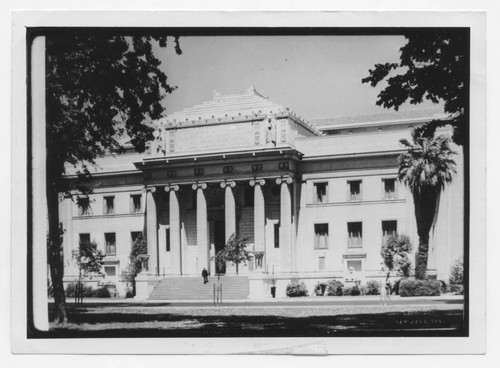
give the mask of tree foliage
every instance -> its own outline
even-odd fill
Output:
[[[381,254],[385,268],[387,272],[386,283],[391,272],[395,272],[398,276],[410,277],[411,261],[409,258],[409,254],[412,250],[412,243],[407,235],[395,233],[388,236],[386,240],[382,245]]]
[[[154,55],[153,47],[155,43],[160,47],[167,47],[167,36],[162,34],[150,35],[118,35],[107,32],[68,31],[48,34],[46,42],[46,114],[47,119],[46,142],[47,163],[46,168],[49,230],[49,261],[54,290],[54,322],[59,323],[66,321],[65,298],[62,283],[63,271],[62,240],[59,234],[58,200],[59,192],[71,195],[76,191],[82,194],[91,193],[89,166],[95,164],[95,159],[109,152],[121,153],[129,143],[139,152],[144,151],[148,141],[153,140],[153,121],[162,117],[163,109],[161,102],[167,93],[171,93],[176,88],[167,84],[167,77],[160,67],[161,61]],[[76,180],[68,180],[67,168],[73,166],[76,171]],[[174,38],[176,52],[180,54],[178,39]]]
[[[464,272],[463,257],[461,257],[455,261],[451,268],[449,280],[449,287],[450,291],[458,294],[463,295],[464,293]]]
[[[407,42],[400,50],[400,62],[377,64],[369,72],[369,76],[362,79],[362,83],[369,83],[374,87],[383,81],[388,84],[378,95],[377,105],[398,110],[401,105],[408,101],[412,104],[422,103],[424,99],[429,100],[435,103],[444,102],[444,111],[449,114],[448,118],[440,120],[434,120],[424,125],[421,129],[426,135],[432,135],[437,127],[449,124],[454,128],[453,141],[461,146],[466,142],[468,118],[467,104],[468,88],[468,34],[462,31],[446,29],[409,31],[404,34]]]
[[[237,273],[239,264],[246,262],[250,259],[250,252],[246,249],[248,238],[249,237],[233,234],[229,239],[224,248],[218,252],[213,258],[219,269],[223,268],[226,262],[231,262],[235,264]]]
[[[412,143],[405,139],[399,142],[406,148],[406,152],[400,155],[398,159],[399,163],[398,179],[409,187],[413,196],[419,244],[415,269],[416,278],[422,279],[426,278],[429,242],[429,233],[437,217],[440,194],[446,184],[452,181],[453,174],[456,173],[456,164],[452,157],[456,153],[450,149],[450,139],[444,136],[432,137],[425,136],[421,131],[414,130],[412,134]]]
[[[126,268],[122,273],[122,279],[128,283],[131,288],[131,294],[135,296],[135,279],[142,270],[142,260],[137,256],[141,255],[145,255],[148,253],[147,248],[147,242],[141,232],[134,240],[131,247],[131,251],[129,257],[129,263]]]
[[[97,249],[97,243],[84,240],[79,243],[78,250],[74,251],[73,256],[76,262],[79,269],[79,275],[80,279],[83,277],[87,277],[102,276],[102,268],[103,260],[104,256],[101,251]]]

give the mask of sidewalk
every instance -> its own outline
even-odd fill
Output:
[[[320,297],[314,296],[289,298],[291,297],[273,298],[243,299],[224,299],[222,304],[233,304],[249,305],[262,303],[283,304],[307,304],[311,305],[334,304],[338,302],[340,304],[373,304],[383,302],[378,294],[369,296],[334,296]],[[163,304],[167,305],[172,304],[182,304],[186,305],[207,304],[213,303],[212,299],[194,300],[136,300],[132,298],[84,298],[82,303],[117,304],[123,303],[140,305],[155,304]],[[460,295],[443,294],[439,296],[417,297],[401,297],[395,294],[386,302],[400,304],[398,303],[410,304],[415,301],[432,301],[436,302],[457,301],[463,300],[464,296]],[[74,298],[66,298],[66,302],[71,305],[74,301]],[[53,298],[49,298],[49,303],[53,303]]]

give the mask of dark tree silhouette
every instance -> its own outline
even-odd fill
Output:
[[[425,135],[432,136],[436,128],[449,124],[454,128],[453,141],[457,144],[463,146],[467,139],[468,125],[468,82],[469,74],[468,65],[469,35],[467,31],[452,29],[430,29],[406,32],[404,35],[408,42],[400,50],[400,63],[392,63],[376,64],[373,69],[369,69],[369,76],[362,79],[362,83],[369,83],[374,87],[383,81],[388,84],[378,95],[377,105],[397,110],[404,103],[408,101],[412,104],[420,104],[425,98],[435,103],[444,102],[444,109],[449,117],[439,120],[434,120],[425,124],[420,129]]]
[[[65,299],[62,279],[63,271],[62,239],[58,211],[59,193],[69,196],[76,191],[81,194],[88,194],[93,190],[89,183],[90,174],[88,167],[95,163],[95,159],[111,151],[118,153],[124,152],[124,141],[130,142],[138,152],[144,151],[147,142],[153,139],[153,128],[151,122],[161,117],[164,109],[161,104],[163,97],[175,89],[167,83],[167,77],[160,68],[161,61],[153,54],[153,44],[157,43],[161,47],[167,47],[167,35],[118,35],[105,32],[82,32],[67,30],[54,34],[48,34],[46,44],[46,102],[47,106],[46,151],[47,156],[46,169],[49,232],[48,239],[48,258],[53,285],[55,302],[54,321],[60,323],[66,321]],[[77,168],[77,180],[68,180],[67,170],[68,166]],[[178,38],[174,36],[175,50],[180,54]]]

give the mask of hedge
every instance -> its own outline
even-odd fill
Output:
[[[408,279],[406,280],[402,280],[399,285],[399,294],[401,297],[418,296],[439,296],[441,293],[441,282],[434,280],[418,280]]]

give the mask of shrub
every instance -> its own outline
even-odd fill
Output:
[[[449,291],[458,294],[463,295],[464,293],[463,282],[463,258],[459,258],[453,265],[451,269],[451,272],[449,280]]]
[[[109,291],[106,287],[102,287],[102,288],[97,289],[96,294],[95,296],[99,298],[109,298],[111,296]]]
[[[87,298],[96,296],[97,291],[90,286],[83,284],[82,289],[83,293],[83,297],[87,297]],[[66,297],[72,298],[75,297],[76,291],[76,283],[71,283],[67,285],[65,292]]]
[[[403,297],[414,296],[436,296],[440,295],[440,290],[441,286],[440,282],[433,280],[419,280],[407,279],[400,282],[399,289],[399,295]]]
[[[314,290],[315,295],[318,296],[323,296],[325,293],[325,289],[326,291],[327,284],[323,282],[318,282],[315,287]]]
[[[381,286],[380,283],[374,280],[367,281],[366,286],[362,289],[366,289],[366,294],[362,294],[365,295],[379,295],[380,293]]]
[[[294,282],[291,282],[287,287],[286,291],[286,295],[289,297],[295,297],[308,296],[308,292],[307,288],[303,282],[298,283]]]
[[[448,290],[447,283],[443,280],[438,280],[438,281],[441,285],[441,292],[446,292]]]
[[[399,279],[396,281],[395,282],[393,286],[392,287],[392,292],[397,295],[399,295],[399,293],[400,285],[401,281],[405,280],[404,277],[403,279]]]
[[[344,286],[342,282],[332,279],[327,282],[325,291],[328,296],[342,296],[343,294],[343,288]]]
[[[348,296],[356,296],[361,295],[361,291],[359,287],[355,286],[351,287],[347,287],[343,289],[343,294],[341,295]]]

